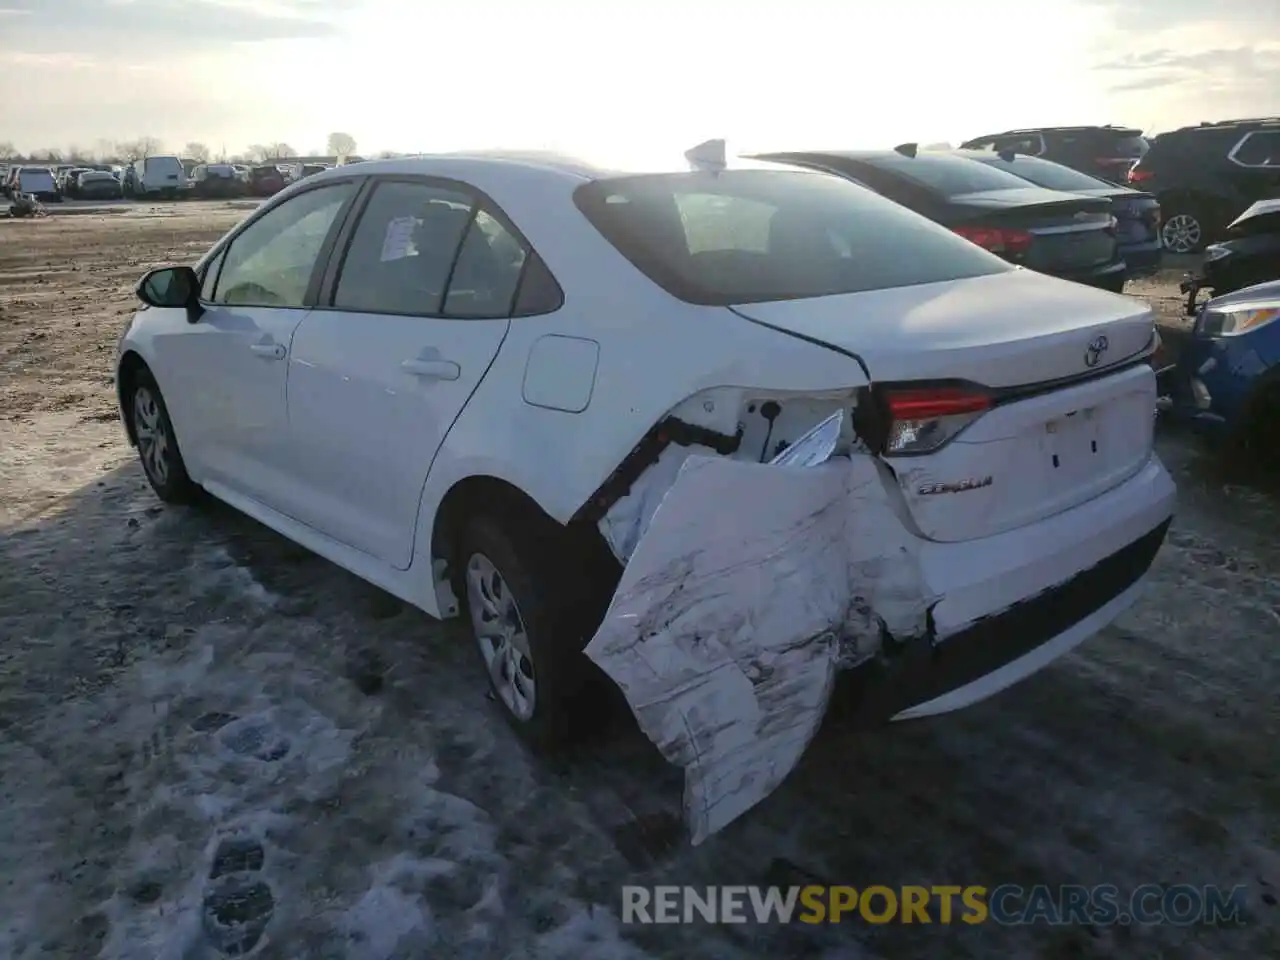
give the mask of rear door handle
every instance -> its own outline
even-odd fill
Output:
[[[257,343],[249,346],[253,353],[266,359],[276,360],[285,358],[286,349],[283,345],[274,343]]]
[[[460,366],[455,362],[439,359],[410,359],[402,362],[401,369],[410,374],[427,379],[448,380],[457,380],[460,376]]]

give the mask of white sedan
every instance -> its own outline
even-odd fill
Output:
[[[686,775],[686,815],[696,843],[765,797],[794,767],[824,715],[837,671],[860,670],[866,719],[919,717],[967,706],[1035,672],[1112,621],[1131,604],[1171,522],[1176,489],[1153,450],[1155,326],[1146,304],[1015,267],[906,209],[836,176],[762,166],[626,175],[543,154],[480,154],[376,161],[315,174],[280,193],[219,241],[195,266],[154,269],[137,286],[144,304],[120,342],[116,381],[123,420],[157,495],[176,504],[207,492],[435,617],[467,616],[502,711],[529,740],[548,747],[593,724],[582,695],[606,675],[621,688],[644,731]]]

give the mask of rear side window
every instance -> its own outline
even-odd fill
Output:
[[[923,217],[842,178],[820,174],[763,170],[738,170],[719,173],[662,174],[599,180],[577,188],[575,202],[586,217],[616,249],[663,289],[686,302],[714,305],[797,299],[921,284],[1005,272],[1013,267]]]
[[[1232,158],[1236,163],[1248,166],[1280,167],[1280,131],[1255,131],[1245,136],[1232,153]]]
[[[471,221],[472,198],[464,192],[423,183],[389,181],[378,184],[368,202],[355,229],[336,286],[333,305],[351,311],[411,315],[439,315],[453,264]]]
[[[1148,140],[1138,135],[1124,135],[1111,138],[1107,148],[1109,156],[1113,158],[1139,159],[1145,155],[1149,148]]]

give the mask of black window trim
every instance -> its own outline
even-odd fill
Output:
[[[1280,128],[1256,128],[1247,132],[1242,135],[1228,153],[1227,159],[1234,164],[1242,168],[1254,170],[1280,169],[1274,165],[1245,163],[1237,159],[1236,155],[1250,138],[1258,134],[1272,134],[1280,137]]]
[[[355,184],[356,188],[336,217],[319,251],[300,306],[237,304],[233,305],[200,299],[201,305],[211,309],[231,307],[290,310],[311,310],[316,302],[324,265],[328,262],[334,242],[349,218],[356,202],[366,186],[364,176],[346,176],[306,185],[296,190],[277,194],[261,205],[213,246],[197,264],[195,269],[202,293],[205,273],[212,267],[220,272],[210,293],[215,298],[226,251],[243,233],[275,209],[309,192],[343,184]]]
[[[375,316],[393,316],[465,322],[479,320],[510,319],[549,315],[563,308],[565,301],[564,288],[526,236],[495,201],[484,191],[472,184],[458,179],[430,174],[395,173],[370,175],[356,197],[351,210],[328,252],[328,260],[317,288],[313,310],[357,313]],[[454,254],[440,302],[440,313],[422,312],[409,313],[385,310],[353,310],[349,307],[337,306],[333,302],[341,272],[353,239],[374,192],[379,184],[392,182],[413,184],[450,190],[471,198],[469,218]],[[506,314],[498,315],[451,315],[445,311],[453,275],[467,234],[480,210],[496,220],[525,249],[526,253]],[[518,314],[516,309],[525,278],[535,257],[540,260],[558,291],[554,309]]]

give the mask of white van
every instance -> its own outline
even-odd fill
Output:
[[[40,201],[60,201],[62,198],[57,188],[52,171],[46,167],[22,166],[18,172],[13,185],[15,191],[27,194],[34,194]]]
[[[134,161],[134,176],[130,178],[133,195],[138,197],[157,196],[173,199],[187,188],[187,179],[181,160],[176,156],[152,156]]]

